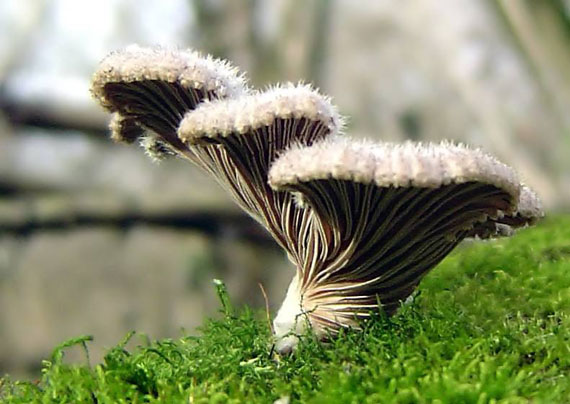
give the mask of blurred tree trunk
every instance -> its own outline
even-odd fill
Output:
[[[332,0],[316,0],[314,14],[313,18],[314,22],[313,27],[312,43],[307,56],[308,63],[307,70],[308,76],[315,85],[320,86],[325,82],[323,77],[326,63],[326,56],[328,47],[328,43],[332,9]]]
[[[286,81],[309,81],[318,86],[322,84],[327,58],[330,18],[333,7],[333,0],[316,0],[312,1],[292,0],[190,0],[196,17],[195,34],[197,41],[196,46],[218,57],[228,58],[236,63],[242,70],[247,71],[253,85],[261,85]]]
[[[501,10],[512,32],[548,95],[553,108],[558,114],[562,125],[570,137],[570,115],[567,108],[570,103],[570,23],[565,13],[562,0],[540,1],[503,0],[496,3]]]

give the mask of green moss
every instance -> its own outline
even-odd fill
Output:
[[[570,217],[556,217],[535,228],[522,231],[514,238],[495,242],[480,242],[463,246],[444,261],[423,281],[416,301],[391,318],[379,317],[367,325],[364,332],[347,332],[327,346],[306,338],[294,356],[282,358],[272,354],[270,331],[262,313],[233,309],[223,291],[223,316],[221,320],[206,320],[201,336],[153,342],[130,352],[125,349],[126,341],[109,351],[103,363],[95,366],[65,364],[62,359],[67,344],[86,344],[87,337],[72,340],[56,349],[50,361],[44,362],[42,378],[38,384],[16,382],[5,379],[0,382],[0,399],[7,403],[52,402],[56,403],[189,402],[271,402],[286,395],[293,401],[322,403],[367,402],[421,403],[437,400],[450,403],[517,402],[562,402],[570,398]]]

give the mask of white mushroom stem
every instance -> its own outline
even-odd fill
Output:
[[[288,288],[286,296],[273,322],[275,336],[277,340],[275,348],[279,353],[283,354],[290,353],[297,344],[300,336],[306,333],[308,320],[301,305],[301,292],[297,273]]]

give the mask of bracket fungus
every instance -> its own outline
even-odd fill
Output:
[[[176,155],[195,163],[215,178],[245,211],[263,225],[286,252],[296,269],[285,299],[274,321],[277,349],[281,354],[293,350],[301,334],[311,331],[320,339],[330,338],[346,327],[357,327],[375,311],[382,310],[391,315],[411,295],[424,275],[436,265],[466,237],[489,238],[511,235],[518,228],[534,224],[543,214],[539,198],[529,187],[521,183],[513,169],[480,150],[445,142],[439,144],[406,142],[402,144],[358,141],[342,135],[343,121],[329,99],[307,85],[287,85],[256,92],[248,88],[242,75],[228,63],[196,52],[134,46],[112,54],[104,59],[93,78],[92,93],[102,106],[112,113],[111,136],[115,141],[131,143],[138,139],[153,160]]]

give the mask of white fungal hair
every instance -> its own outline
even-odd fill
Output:
[[[408,141],[400,144],[384,142],[378,143],[341,138],[324,141],[309,148],[303,147],[293,147],[273,163],[269,176],[271,185],[278,190],[281,185],[308,180],[334,178],[366,183],[373,183],[379,186],[434,188],[454,182],[481,181],[506,189],[517,199],[519,195],[519,181],[515,172],[505,164],[479,149],[472,149],[465,145],[444,141],[440,143],[422,143]]]

